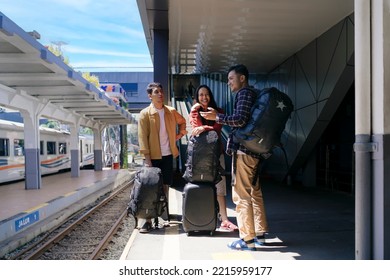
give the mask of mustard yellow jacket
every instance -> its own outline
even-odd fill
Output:
[[[150,155],[151,159],[161,159],[162,157],[159,138],[160,120],[159,114],[152,104],[140,112],[140,115],[138,129],[138,137],[140,149],[140,153],[146,155]],[[174,158],[178,156],[179,152],[176,143],[176,135],[180,134],[183,136],[187,134],[186,127],[186,121],[184,117],[176,111],[176,109],[172,107],[164,105],[164,114],[165,124],[169,140],[171,151]]]

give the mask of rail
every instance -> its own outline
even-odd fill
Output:
[[[134,179],[123,185],[103,199],[90,209],[80,215],[65,222],[49,233],[42,239],[29,246],[13,257],[13,259],[22,259],[26,260],[35,259],[64,259],[68,260],[73,259],[98,259],[113,237],[121,226],[122,222],[127,216],[127,205],[129,197],[129,191],[133,184]]]

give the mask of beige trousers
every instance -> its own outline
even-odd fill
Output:
[[[253,239],[257,236],[269,231],[268,230],[268,226],[262,192],[259,179],[257,175],[257,170],[261,160],[239,152],[238,152],[232,162],[232,185],[233,187],[232,191],[233,201],[236,205],[237,221],[239,229],[240,238],[246,241]],[[251,184],[254,180],[255,184]]]

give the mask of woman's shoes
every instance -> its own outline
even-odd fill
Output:
[[[238,230],[238,227],[234,224],[228,220],[223,220],[220,226],[220,228],[221,228],[232,231],[237,230]]]

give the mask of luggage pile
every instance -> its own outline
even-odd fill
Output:
[[[188,182],[183,189],[182,200],[182,223],[184,231],[189,235],[195,232],[209,232],[212,236],[217,226],[218,204],[216,198],[216,191],[215,184],[221,179],[219,170],[220,166],[219,159],[221,151],[220,139],[215,131],[206,131],[197,136],[191,136],[188,144],[187,153],[186,169],[183,178]]]

